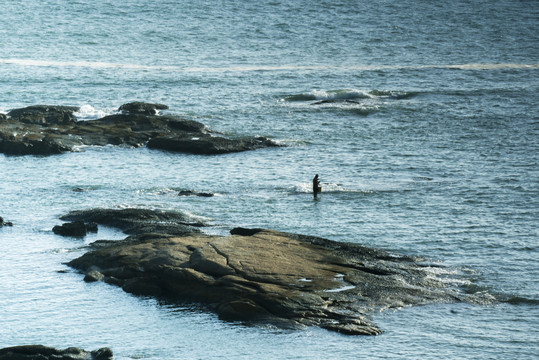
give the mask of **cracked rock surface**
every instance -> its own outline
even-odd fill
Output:
[[[83,272],[97,271],[103,274],[104,281],[116,285],[133,294],[172,298],[182,301],[195,301],[205,305],[225,320],[259,323],[270,323],[285,327],[319,326],[326,329],[352,335],[374,335],[382,332],[369,318],[368,314],[381,309],[444,302],[466,301],[465,296],[436,277],[413,258],[395,255],[376,249],[348,243],[336,242],[320,238],[261,229],[235,229],[230,236],[212,236],[196,233],[178,236],[153,234],[133,231],[134,235],[122,241],[111,241],[67,264]],[[85,212],[88,221],[100,221],[89,210]]]

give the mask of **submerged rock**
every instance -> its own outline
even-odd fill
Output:
[[[256,137],[235,139],[218,136],[212,132],[202,123],[172,115],[156,116],[157,110],[169,108],[165,105],[136,102],[120,106],[121,113],[107,116],[96,120],[77,121],[73,113],[79,109],[75,107],[39,105],[10,111],[0,122],[0,152],[13,155],[49,155],[72,151],[83,145],[115,145],[133,147],[147,146],[157,149],[198,154],[215,154],[250,150],[279,145],[269,139]]]
[[[189,196],[208,197],[213,197],[215,194],[208,192],[201,192],[189,190],[183,190],[178,193],[179,196]]]
[[[230,236],[212,236],[194,233],[180,236],[144,234],[144,225],[133,230],[134,236],[122,241],[101,243],[99,248],[71,261],[68,265],[85,273],[95,270],[104,275],[105,282],[122,287],[124,291],[135,294],[172,298],[181,301],[195,301],[205,305],[225,320],[270,323],[285,327],[316,326],[350,335],[375,335],[382,331],[367,317],[372,311],[438,302],[461,301],[465,297],[457,289],[453,289],[413,258],[390,254],[384,251],[353,244],[337,242],[321,238],[260,229],[235,229]],[[95,216],[85,219],[95,221]]]
[[[0,360],[60,360],[114,360],[113,351],[109,348],[103,348],[89,352],[79,348],[72,347],[62,350],[57,349],[40,345],[25,345],[21,346],[17,346],[0,349]]]

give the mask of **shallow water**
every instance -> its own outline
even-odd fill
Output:
[[[493,358],[533,358],[537,352],[539,308],[538,229],[539,201],[538,32],[539,9],[534,1],[488,1],[443,3],[382,1],[370,3],[344,1],[320,2],[161,2],[149,4],[140,0],[77,2],[59,0],[4,3],[0,25],[0,111],[41,103],[81,106],[80,119],[98,118],[133,100],[165,103],[171,107],[167,112],[195,119],[229,135],[266,135],[288,147],[217,156],[184,155],[145,149],[87,147],[78,152],[48,157],[0,157],[0,215],[15,226],[0,228],[0,347],[29,344],[93,349],[110,345],[118,359],[207,358]],[[440,304],[376,313],[373,320],[386,332],[378,337],[348,337],[313,328],[295,332],[225,323],[196,306],[161,303],[152,299],[134,297],[106,284],[88,284],[63,264],[86,251],[83,246],[96,239],[123,238],[115,229],[102,229],[87,239],[60,238],[50,231],[67,211],[95,207],[135,206],[182,210],[211,222],[210,233],[225,234],[234,226],[263,227],[358,243],[427,258],[457,278],[463,290],[489,300],[479,304]],[[310,191],[310,180],[319,172],[323,190],[316,202]],[[176,196],[182,190],[215,192],[212,198]]]

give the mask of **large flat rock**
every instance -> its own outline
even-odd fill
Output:
[[[164,297],[185,301],[195,301],[205,305],[225,320],[270,323],[288,327],[308,326],[313,325],[347,334],[362,335],[374,335],[382,332],[368,317],[373,311],[439,302],[465,301],[465,295],[433,276],[433,272],[413,258],[391,254],[380,250],[347,243],[336,242],[320,238],[261,229],[239,229],[229,236],[212,236],[194,233],[183,236],[162,236],[139,233],[123,241],[110,242],[70,262],[69,265],[85,273],[92,271],[102,273],[105,281],[120,286],[126,291],[134,294]]]

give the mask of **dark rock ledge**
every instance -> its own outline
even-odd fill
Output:
[[[0,360],[114,360],[112,349],[108,348],[103,348],[89,352],[79,348],[72,347],[62,350],[57,349],[40,345],[24,345],[22,346],[17,346],[0,349]]]
[[[140,226],[135,228],[127,225],[133,235],[122,241],[102,241],[92,250],[67,264],[87,274],[86,281],[104,281],[121,287],[124,291],[139,295],[162,297],[179,301],[192,301],[201,303],[225,320],[253,323],[269,323],[284,327],[319,326],[329,330],[352,335],[374,335],[382,332],[369,318],[369,314],[379,310],[440,302],[466,301],[466,295],[437,278],[414,258],[390,254],[384,251],[353,244],[332,241],[321,238],[260,229],[234,229],[231,236],[212,236],[196,233],[174,236],[167,230],[165,235],[145,232],[143,216],[137,216],[136,209],[130,209]],[[122,224],[126,221],[125,213],[116,221],[113,211],[103,218],[103,209],[69,213],[67,219]],[[156,223],[147,211],[145,216],[150,216],[150,223]]]
[[[49,155],[72,151],[82,145],[115,145],[131,147],[140,147],[146,145],[151,148],[177,152],[209,155],[243,151],[268,147],[281,146],[266,137],[228,138],[213,132],[201,123],[176,116],[167,115],[159,116],[158,110],[168,109],[167,105],[137,102],[121,105],[118,114],[110,115],[96,120],[78,121],[74,115],[78,107],[38,105],[12,110],[6,115],[0,116],[0,153],[15,155]]]

